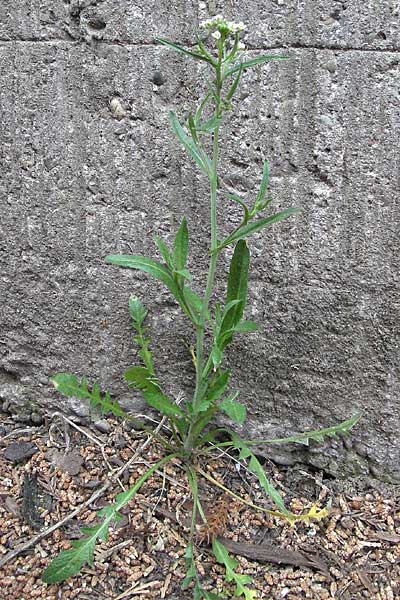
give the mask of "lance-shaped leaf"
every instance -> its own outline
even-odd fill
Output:
[[[202,312],[202,308],[203,302],[202,300],[193,290],[186,286],[183,286],[183,293],[185,300],[196,320],[199,319]],[[206,317],[210,321],[210,315],[208,310]]]
[[[106,257],[106,262],[123,267],[136,269],[148,273],[166,285],[189,318],[195,322],[195,317],[186,301],[187,296],[194,302],[195,293],[181,288],[175,280],[170,270],[159,262],[147,257],[126,255],[111,255]]]
[[[188,127],[192,137],[195,144],[197,144],[199,140],[198,138],[198,134],[195,121],[193,116],[191,112],[189,112],[188,119]]]
[[[153,239],[158,249],[161,256],[166,264],[168,268],[168,269],[173,270],[173,257],[168,247],[164,241],[158,236],[154,236]]]
[[[232,98],[238,86],[242,73],[243,69],[241,64],[238,70],[237,69],[237,74],[234,81],[231,86],[229,90],[225,99],[226,102],[229,102]]]
[[[234,66],[227,71],[227,76],[231,75],[236,72],[240,69],[245,70],[251,67],[256,66],[269,61],[274,60],[286,60],[290,57],[283,56],[271,55],[265,55],[257,57],[257,58],[242,62],[238,65]]]
[[[212,170],[210,159],[203,153],[200,150],[195,143],[193,139],[189,138],[185,131],[179,122],[174,112],[170,111],[169,115],[172,128],[175,134],[186,150],[190,154],[204,174],[209,178]]]
[[[199,131],[205,133],[211,133],[220,125],[222,118],[215,115],[214,116],[207,120],[197,126],[197,131]]]
[[[174,43],[162,38],[156,38],[156,41],[178,52],[196,59],[208,62],[211,62],[209,58],[199,53],[188,50]]]
[[[279,221],[299,212],[300,209],[290,208],[282,211],[271,216],[259,219],[251,222],[236,229],[233,233],[220,243],[218,247],[212,253],[218,252],[223,248],[240,239],[244,239],[250,235],[274,224]]]
[[[240,239],[237,243],[231,260],[228,281],[226,300],[226,305],[236,302],[223,316],[218,338],[218,346],[222,349],[230,342],[233,334],[227,333],[235,328],[241,320],[246,302],[247,295],[248,275],[250,260],[250,255],[246,241]]]
[[[291,514],[286,507],[280,494],[268,479],[261,464],[256,457],[248,447],[244,441],[240,439],[237,435],[231,433],[232,440],[235,447],[240,450],[239,459],[250,459],[248,465],[249,470],[256,475],[261,486],[274,503],[279,509],[283,515],[289,515]]]
[[[106,257],[106,262],[123,267],[135,269],[148,273],[166,285],[175,297],[179,296],[179,289],[169,270],[160,263],[159,262],[147,257],[131,255],[111,255]]]
[[[99,525],[89,528],[81,529],[87,535],[81,540],[71,542],[72,548],[62,552],[51,562],[44,572],[42,579],[45,583],[58,583],[65,580],[79,571],[85,562],[92,566],[94,559],[94,553],[95,545],[97,540],[106,541],[110,524],[121,519],[120,510],[132,499],[143,484],[154,472],[177,455],[171,454],[159,461],[145,472],[131,488],[125,492],[117,495],[115,503],[109,506],[104,507],[97,515],[105,517],[104,521]]]
[[[178,229],[174,242],[174,251],[173,255],[174,261],[174,266],[175,270],[184,270],[186,265],[188,253],[188,231],[187,222],[185,217],[183,217],[180,227]]]
[[[196,110],[194,118],[195,127],[197,128],[200,124],[200,121],[205,107],[212,95],[211,92],[208,92]]]
[[[234,332],[241,333],[247,333],[256,331],[258,328],[257,322],[256,324],[255,322],[248,320],[241,322],[235,326],[234,331]]]
[[[269,182],[269,172],[268,161],[264,161],[262,178],[259,190],[253,207],[250,212],[250,217],[252,217],[259,212],[265,208],[270,202],[264,200],[267,190]]]
[[[209,404],[216,402],[221,396],[224,392],[227,386],[229,379],[230,373],[229,371],[225,371],[218,375],[217,377],[209,386],[206,393],[205,402]]]

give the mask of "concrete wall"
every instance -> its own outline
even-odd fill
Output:
[[[4,408],[24,420],[41,405],[50,410],[66,406],[49,384],[48,377],[61,370],[95,378],[122,400],[141,406],[123,384],[120,373],[135,359],[126,304],[131,291],[140,294],[151,311],[150,322],[159,372],[171,393],[190,389],[193,373],[183,338],[191,332],[165,290],[142,274],[105,265],[103,258],[108,253],[140,253],[156,256],[152,237],[155,232],[169,239],[183,214],[187,214],[192,240],[191,266],[199,291],[205,283],[208,224],[207,184],[170,133],[167,114],[171,108],[181,113],[195,102],[202,82],[198,66],[155,43],[155,35],[188,44],[194,43],[193,25],[218,11],[248,24],[247,45],[256,55],[267,49],[290,56],[290,61],[270,63],[245,75],[241,91],[241,105],[226,128],[221,174],[238,193],[253,192],[260,180],[263,157],[269,158],[275,209],[298,205],[304,212],[253,239],[249,315],[261,323],[260,332],[237,340],[232,348],[233,379],[249,409],[247,435],[277,435],[330,424],[361,411],[365,416],[349,442],[332,442],[322,451],[301,452],[275,449],[272,455],[280,462],[306,461],[333,474],[371,474],[400,481],[399,403],[399,197],[400,75],[399,4],[397,0],[249,0],[219,2],[75,0],[2,0],[0,8],[1,180],[1,265],[0,396]],[[235,208],[220,207],[221,229],[227,231],[240,217]],[[227,270],[227,256],[220,263]]]

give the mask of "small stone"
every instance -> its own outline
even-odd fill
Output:
[[[14,442],[9,445],[6,449],[4,453],[4,458],[9,461],[15,463],[21,462],[29,458],[39,451],[38,450],[37,446],[31,442]]]
[[[89,489],[93,489],[97,487],[101,484],[101,481],[97,479],[92,479],[94,480],[90,480],[87,482],[81,482],[80,485],[84,488]]]
[[[83,459],[77,451],[73,451],[66,453],[56,450],[51,450],[45,453],[45,458],[54,465],[73,476],[78,474],[81,468],[83,463]]]
[[[110,103],[110,107],[113,117],[119,120],[123,119],[125,117],[126,113],[125,109],[124,109],[120,100],[118,97],[115,97],[111,99]]]
[[[330,60],[325,63],[324,68],[331,73],[334,73],[336,70],[336,63],[334,60]]]
[[[111,430],[111,426],[107,421],[103,420],[98,420],[100,421],[95,422],[95,426],[100,432],[105,433],[109,433]]]
[[[126,439],[125,438],[125,437],[120,434],[117,434],[116,438],[115,436],[114,446],[115,448],[120,449],[126,448],[128,444]]]
[[[154,72],[152,76],[152,81],[156,86],[160,86],[164,84],[165,82],[165,80],[160,71],[158,71],[158,70]]]
[[[40,425],[42,424],[44,420],[43,416],[37,413],[31,413],[30,418],[32,423],[36,425]]]
[[[89,416],[90,413],[89,406],[78,399],[74,398],[71,398],[70,403],[72,411],[79,417],[85,417]]]
[[[4,503],[4,506],[9,513],[16,517],[20,517],[21,513],[19,506],[15,499],[10,496],[7,496]]]

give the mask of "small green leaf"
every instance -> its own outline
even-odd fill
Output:
[[[198,417],[193,427],[192,432],[193,440],[194,440],[193,444],[197,445],[198,438],[204,429],[209,423],[217,409],[216,405],[209,406],[205,409],[207,405],[207,401],[202,400],[199,404],[198,411]]]
[[[229,102],[232,98],[238,86],[243,70],[243,69],[242,65],[239,65],[239,69],[237,70],[237,74],[235,79],[230,88],[225,99],[225,101]]]
[[[223,357],[223,355],[221,351],[218,347],[219,346],[214,345],[212,348],[211,353],[211,357],[213,364],[213,365],[216,369],[221,362]]]
[[[153,238],[156,245],[159,251],[161,256],[169,269],[173,270],[174,266],[173,262],[173,258],[169,249],[163,240],[158,236],[154,236]]]
[[[234,400],[238,396],[238,391],[236,393],[228,397],[221,402],[219,406],[233,421],[239,425],[243,424],[246,418],[246,407],[242,404]]]
[[[106,262],[123,267],[130,268],[143,271],[151,275],[162,282],[168,287],[175,297],[179,295],[179,290],[176,283],[170,273],[169,270],[157,261],[147,257],[131,255],[112,255],[105,258]]]
[[[236,302],[236,305],[225,311],[218,336],[218,345],[221,350],[231,341],[232,335],[229,331],[233,330],[240,321],[242,317],[247,296],[248,275],[250,260],[250,254],[246,242],[240,239],[237,243],[231,260],[228,281],[226,300],[226,307],[232,302]]]
[[[259,191],[257,195],[255,203],[251,212],[251,216],[253,216],[260,210],[261,210],[264,205],[264,200],[268,186],[269,182],[269,169],[268,162],[269,161],[265,160],[263,166],[263,174],[261,182]]]
[[[235,581],[236,585],[236,595],[239,596],[243,595],[246,600],[255,600],[257,596],[257,592],[246,587],[251,581],[251,576],[241,574],[234,572],[238,565],[238,561],[231,557],[226,549],[218,539],[214,538],[212,546],[213,552],[218,562],[224,565],[226,570],[226,579],[228,582]]]
[[[241,333],[245,333],[257,331],[258,327],[257,323],[254,322],[249,320],[245,320],[247,321],[243,321],[234,327],[234,332]]]
[[[215,115],[214,116],[202,123],[198,125],[197,130],[204,133],[208,133],[212,132],[220,125],[222,118]]]
[[[85,562],[92,566],[94,558],[94,550],[97,539],[100,535],[104,536],[103,530],[106,524],[102,524],[85,531],[90,535],[81,540],[71,542],[72,548],[61,552],[50,564],[43,573],[42,580],[44,583],[53,584],[63,581],[79,572]],[[108,523],[105,528],[108,530]]]
[[[86,379],[84,377],[80,383],[78,378],[72,374],[64,373],[59,373],[52,377],[51,380],[56,390],[65,395],[69,397],[86,398],[90,398],[91,395],[87,387]]]
[[[210,62],[209,58],[206,57],[201,54],[187,50],[174,43],[164,39],[160,38],[156,38],[156,41],[178,52],[199,60]]]
[[[186,302],[189,306],[192,313],[198,321],[202,312],[202,308],[203,302],[201,298],[194,292],[189,288],[187,286],[183,286],[183,294]],[[206,318],[210,321],[210,315],[207,310]]]
[[[202,156],[200,150],[192,139],[190,139],[179,122],[174,112],[170,111],[169,115],[172,128],[175,134],[186,150],[190,154],[204,174],[208,177],[210,176],[212,170],[211,167],[211,162],[207,156]]]
[[[57,391],[69,397],[87,398],[91,407],[95,408],[99,406],[103,414],[111,413],[116,416],[125,417],[126,415],[125,411],[120,407],[117,401],[112,401],[109,392],[105,392],[104,396],[101,396],[100,390],[96,382],[92,388],[92,392],[88,388],[86,378],[82,378],[80,382],[76,376],[65,373],[58,373],[51,380]]]
[[[227,386],[229,380],[230,372],[228,371],[224,371],[210,384],[207,390],[206,396],[206,400],[210,403],[216,402],[221,396],[225,390]]]
[[[195,144],[197,144],[199,140],[198,137],[196,126],[193,116],[191,112],[189,112],[188,119],[188,127],[192,137]]]
[[[271,55],[263,55],[251,60],[243,62],[229,69],[226,75],[229,76],[236,72],[240,69],[245,70],[251,67],[273,60],[286,60],[290,57],[283,56]]]
[[[150,371],[147,367],[143,366],[131,366],[126,370],[124,374],[124,378],[128,385],[138,390],[144,390],[152,392],[160,392],[160,387],[157,379],[153,372]]]
[[[177,231],[174,243],[174,266],[177,271],[185,269],[188,253],[188,231],[187,222],[185,217],[183,217],[181,224]]]
[[[131,295],[129,298],[129,308],[130,314],[134,323],[140,327],[143,323],[147,315],[147,311],[137,296]]]
[[[196,110],[194,118],[194,120],[196,128],[200,125],[200,120],[203,113],[204,109],[212,94],[210,92],[206,94],[206,95]]]
[[[240,450],[240,459],[245,459],[250,458],[250,461],[248,465],[249,470],[256,475],[261,486],[274,503],[284,515],[289,515],[291,514],[286,507],[280,494],[266,476],[262,466],[256,457],[248,447],[247,444],[236,435],[231,435],[234,446]]]
[[[299,212],[299,209],[291,208],[282,211],[271,216],[256,220],[240,227],[224,240],[222,242],[213,252],[217,252],[228,245],[237,240],[245,238],[252,234],[257,232],[264,228],[268,227],[281,220]]]
[[[183,411],[175,404],[170,401],[168,397],[164,395],[161,391],[156,391],[150,390],[144,392],[143,396],[147,403],[152,407],[160,411],[163,415],[170,416],[178,415],[182,417],[184,416]]]

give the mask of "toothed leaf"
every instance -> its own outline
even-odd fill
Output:
[[[143,366],[131,366],[126,370],[124,374],[124,378],[128,384],[138,390],[155,391],[159,392],[160,388],[157,379],[153,372],[150,371],[147,367]]]
[[[322,442],[325,438],[330,437],[342,436],[347,435],[352,428],[357,424],[361,417],[360,415],[355,415],[349,419],[342,422],[337,425],[326,428],[311,431],[282,438],[276,438],[246,442],[252,444],[275,443],[289,443],[291,442],[303,444],[308,446],[310,441]]]
[[[43,573],[42,580],[46,583],[59,583],[76,574],[79,572],[84,563],[93,564],[96,540],[107,541],[108,531],[111,522],[119,520],[121,516],[119,511],[133,498],[142,485],[153,472],[177,455],[173,454],[162,459],[146,471],[130,489],[118,495],[114,504],[105,507],[97,514],[105,517],[104,521],[98,525],[88,528],[83,528],[82,531],[86,534],[84,538],[80,540],[71,541],[71,548],[60,553],[50,564]]]
[[[233,421],[239,425],[243,424],[246,418],[246,407],[242,404],[240,402],[236,402],[235,399],[239,393],[237,392],[229,396],[222,401],[219,406]]]
[[[240,459],[250,459],[248,467],[251,472],[256,475],[261,486],[274,503],[284,515],[289,515],[290,511],[286,508],[283,499],[272,483],[268,479],[261,464],[256,457],[248,447],[245,442],[235,435],[232,435],[232,440],[235,447],[240,450]]]

